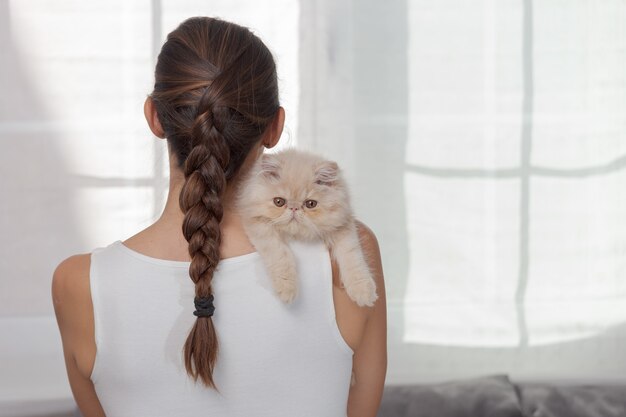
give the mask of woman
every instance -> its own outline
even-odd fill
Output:
[[[247,237],[232,202],[236,184],[266,149],[276,146],[284,125],[284,109],[279,106],[275,63],[269,49],[247,28],[215,18],[197,17],[186,20],[168,36],[157,60],[154,91],[146,98],[144,109],[149,127],[156,137],[167,140],[170,165],[170,187],[165,209],[157,222],[130,238],[62,261],[53,273],[52,296],[63,345],[66,367],[73,395],[84,416],[184,416],[198,411],[208,416],[325,416],[375,417],[381,399],[387,365],[385,292],[379,248],[374,233],[362,223],[357,223],[362,244],[376,278],[379,297],[373,307],[358,307],[341,288],[337,268],[322,243],[293,243],[302,287],[299,303],[286,308],[268,288],[261,260]]]

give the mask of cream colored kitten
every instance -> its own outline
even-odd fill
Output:
[[[347,185],[336,162],[327,160],[312,152],[291,148],[272,153],[267,153],[260,157],[242,182],[237,192],[236,204],[248,236],[264,261],[276,291],[282,301],[290,304],[297,295],[297,275],[295,259],[287,243],[288,239],[312,241],[321,239],[331,251],[332,257],[336,260],[340,273],[341,281],[349,297],[360,306],[366,305],[371,306],[377,298],[376,285],[363,253],[350,204]]]

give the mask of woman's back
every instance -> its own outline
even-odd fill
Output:
[[[283,130],[284,110],[279,104],[276,68],[271,52],[248,28],[214,18],[196,17],[186,20],[169,33],[157,60],[154,89],[145,102],[144,110],[149,127],[156,137],[167,140],[170,167],[169,190],[165,207],[158,221],[124,243],[120,241],[65,260],[56,269],[51,287],[70,383],[80,409],[88,416],[145,415],[186,415],[195,411],[218,416],[345,416],[346,404],[352,415],[373,417],[380,399],[386,368],[386,317],[380,253],[374,235],[366,229],[360,240],[369,257],[382,296],[371,311],[356,306],[337,285],[335,265],[322,242],[289,242],[297,260],[300,297],[292,304],[284,304],[275,295],[259,254],[254,254],[240,224],[234,203],[239,182],[264,152],[277,144]],[[356,383],[349,385],[352,369]],[[334,305],[339,313],[335,322]]]
[[[213,318],[220,345],[214,376],[219,392],[194,383],[185,372],[181,348],[195,319],[188,301],[194,294],[194,285],[188,278],[189,263],[153,258],[130,249],[119,240],[105,247],[94,249],[91,258],[90,282],[94,311],[95,337],[98,351],[91,378],[106,416],[146,415],[157,416],[187,415],[193,412],[225,416],[345,416],[352,366],[352,351],[342,338],[336,325],[332,293],[332,276],[329,252],[322,242],[290,242],[297,261],[301,291],[294,304],[286,305],[276,297],[260,256],[255,252],[221,260],[212,280],[217,307]]]

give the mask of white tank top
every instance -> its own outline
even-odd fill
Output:
[[[182,356],[183,345],[194,322],[194,285],[188,275],[189,263],[153,258],[130,249],[119,240],[107,246],[94,249],[91,255],[90,284],[93,303],[97,352],[91,379],[107,417],[148,416],[154,417],[191,416],[242,417],[262,416],[281,417],[346,417],[353,351],[342,337],[336,323],[332,291],[332,271],[328,251],[322,241],[310,242],[293,241],[289,243],[297,261],[299,293],[292,304],[284,304],[275,293],[259,253],[255,252],[221,260],[216,268],[212,282],[215,311],[213,317],[219,344],[219,352],[213,378],[221,393],[194,382],[186,373]]]

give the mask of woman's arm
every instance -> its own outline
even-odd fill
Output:
[[[378,411],[382,397],[387,367],[387,335],[386,298],[380,251],[377,240],[372,230],[357,220],[357,229],[359,233],[361,243],[376,281],[378,298],[370,311],[365,327],[363,338],[353,357],[353,370],[356,382],[350,389],[348,401],[348,417],[375,417]]]
[[[89,378],[90,370],[93,366],[93,356],[86,353],[94,350],[93,310],[89,282],[90,254],[82,254],[70,257],[60,263],[54,271],[51,288],[52,297],[58,326],[61,334],[65,363],[70,386],[75,400],[84,417],[104,417],[105,414],[101,406],[92,383]]]

